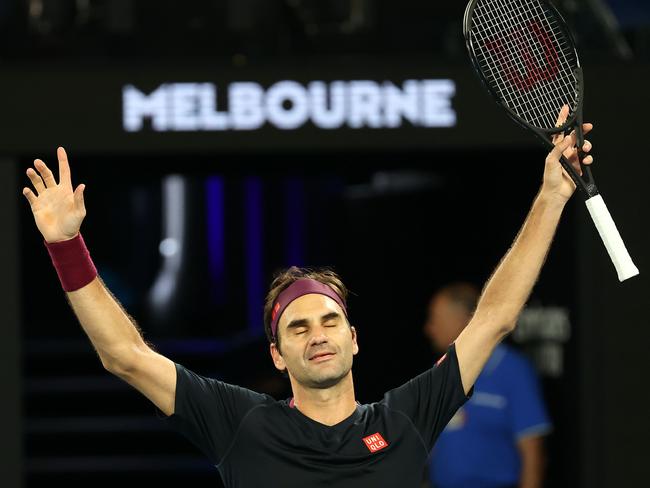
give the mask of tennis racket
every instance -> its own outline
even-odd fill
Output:
[[[550,148],[555,147],[551,139],[554,134],[575,132],[580,162],[584,143],[582,112],[584,95],[583,75],[573,38],[563,18],[553,5],[544,0],[471,0],[466,8],[463,27],[466,44],[474,69],[486,88],[496,101],[517,123],[532,131]],[[630,256],[611,216],[595,184],[590,167],[581,164],[581,176],[563,155],[560,162],[584,197],[589,212],[617,271],[619,280],[623,281],[639,273]],[[569,113],[564,123],[558,124],[558,115],[565,104],[569,106]]]

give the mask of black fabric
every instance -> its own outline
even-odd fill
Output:
[[[218,469],[226,487],[358,487],[363,486],[400,488],[419,487],[428,454],[440,432],[458,409],[469,397],[464,394],[455,349],[452,345],[443,359],[435,366],[401,386],[387,392],[381,401],[357,406],[356,412],[335,426],[327,426],[305,416],[296,408],[289,407],[289,400],[277,401],[267,395],[198,375],[176,363],[177,378],[175,412],[162,420],[194,443]]]

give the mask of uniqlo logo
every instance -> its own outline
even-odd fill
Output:
[[[376,452],[388,446],[388,444],[383,438],[380,433],[376,433],[371,435],[363,438],[364,443],[370,452]]]

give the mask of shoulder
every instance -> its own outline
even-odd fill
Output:
[[[175,363],[177,372],[177,388],[180,393],[191,397],[208,395],[220,397],[224,401],[244,401],[250,404],[272,404],[277,402],[274,398],[267,394],[257,392],[241,386],[229,383],[219,379],[197,373],[179,363]]]
[[[401,428],[406,427],[413,427],[413,421],[405,411],[399,406],[387,401],[386,395],[381,401],[360,405],[360,415],[359,420],[366,425],[373,425],[377,424],[390,425]]]

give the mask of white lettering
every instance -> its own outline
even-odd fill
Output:
[[[199,85],[199,109],[200,127],[205,130],[225,130],[229,128],[229,124],[228,113],[217,111],[217,89],[215,85],[210,83],[204,83]]]
[[[310,83],[308,88],[311,100],[311,117],[314,124],[319,128],[328,129],[338,128],[342,126],[345,120],[346,102],[346,91],[345,82],[341,81],[331,82],[329,100],[327,96],[327,85],[321,81],[315,81]]]
[[[406,122],[414,126],[429,127],[450,127],[456,124],[456,114],[451,102],[456,92],[453,80],[405,80],[401,86],[386,80],[381,84],[368,80],[323,82],[315,80],[304,85],[295,81],[285,80],[274,83],[267,89],[254,82],[232,82],[226,89],[227,98],[220,101],[225,104],[220,111],[217,96],[217,86],[211,83],[164,83],[147,95],[132,85],[123,86],[123,128],[129,132],[143,131],[146,119],[151,121],[151,129],[155,131],[246,131],[259,129],[266,124],[284,130],[296,130],[309,123],[320,129],[335,129],[347,126],[353,129],[366,128],[399,128]]]
[[[275,84],[268,90],[266,100],[266,111],[270,122],[277,127],[281,129],[294,129],[303,125],[307,122],[309,115],[309,108],[306,89],[295,81],[282,81]],[[289,102],[289,106],[285,108],[285,102]]]
[[[234,129],[243,130],[252,130],[261,127],[264,123],[264,115],[262,109],[263,88],[258,84],[251,82],[239,82],[230,84],[229,91],[230,111],[232,118]]]
[[[376,128],[381,127],[381,116],[380,111],[381,93],[378,84],[372,81],[352,81],[349,88],[350,106],[350,111],[348,117],[348,122],[351,128],[359,128],[366,126]]]
[[[452,80],[423,80],[422,83],[422,125],[426,127],[450,127],[455,125],[456,119],[456,115],[451,105],[451,100],[455,93],[455,86]]]
[[[123,125],[126,131],[133,132],[142,130],[144,118],[151,118],[153,129],[157,131],[163,131],[167,130],[167,116],[166,85],[162,85],[149,95],[145,95],[132,85],[126,85],[123,89]]]
[[[385,126],[393,128],[401,125],[403,117],[416,126],[419,122],[418,113],[419,82],[415,80],[408,80],[403,83],[403,90],[389,82],[385,82],[383,88],[383,96],[385,101],[384,116],[384,120]]]
[[[199,127],[197,115],[197,84],[191,83],[177,83],[170,86],[169,90],[171,98],[172,114],[172,128],[177,131],[196,131]]]

